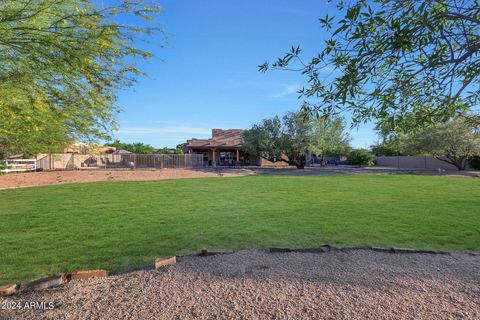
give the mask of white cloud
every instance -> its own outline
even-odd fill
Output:
[[[282,98],[293,94],[297,94],[298,90],[302,89],[301,88],[301,85],[297,83],[293,84],[283,85],[282,89],[272,95],[273,98]]]

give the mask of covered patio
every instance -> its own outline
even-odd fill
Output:
[[[202,154],[204,166],[251,166],[258,165],[256,158],[251,156],[238,148],[235,149],[231,148],[195,148],[188,152],[191,154]]]
[[[260,165],[259,159],[248,154],[241,149],[242,135],[242,130],[238,129],[230,129],[226,130],[218,129],[212,129],[212,139],[192,139],[187,141],[186,148],[187,153],[192,154],[202,154],[204,166],[255,166]]]

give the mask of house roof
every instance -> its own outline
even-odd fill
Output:
[[[119,149],[121,150],[117,150],[113,152],[111,153],[113,154],[117,154],[115,155],[122,154],[130,154],[132,153],[128,151],[123,149]]]
[[[214,148],[219,147],[223,148],[228,147],[241,147],[242,141],[242,136],[243,130],[239,129],[229,129],[225,130],[219,129],[212,129],[212,139],[195,139],[187,140],[187,148]]]

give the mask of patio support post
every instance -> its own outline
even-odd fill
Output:
[[[212,166],[216,166],[215,151],[215,149],[212,149]]]
[[[238,166],[239,160],[239,149],[237,149],[236,152],[236,163]]]

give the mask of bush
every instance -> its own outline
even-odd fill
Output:
[[[480,170],[480,155],[476,155],[469,158],[469,164],[472,169],[476,170]]]
[[[348,154],[346,163],[350,165],[365,165],[370,166],[368,165],[373,165],[373,156],[368,150],[362,149],[358,149],[352,151]]]
[[[7,168],[5,161],[1,160],[0,161],[0,175],[4,174],[4,172],[2,170],[8,169]]]

